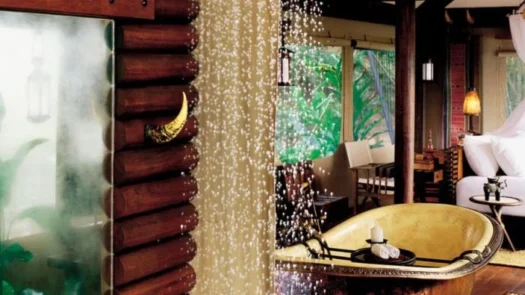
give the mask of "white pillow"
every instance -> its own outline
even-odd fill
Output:
[[[482,136],[466,136],[464,139],[464,147],[465,155],[471,168],[476,175],[481,176],[488,177],[492,177],[496,175],[499,168],[498,163],[494,155],[491,143],[492,136],[486,135]]]
[[[516,136],[510,137],[505,137],[493,136],[491,142],[493,153],[499,165],[505,173],[506,175],[511,176],[525,177],[525,135],[520,135]]]

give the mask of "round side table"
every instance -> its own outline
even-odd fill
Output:
[[[501,196],[500,201],[496,201],[495,197],[491,196],[487,202],[484,195],[477,195],[469,198],[471,202],[485,205],[489,206],[497,221],[502,228],[506,238],[510,245],[513,251],[516,251],[514,246],[505,228],[505,226],[501,218],[501,211],[504,206],[519,206],[523,204],[523,201],[518,198],[507,196]]]

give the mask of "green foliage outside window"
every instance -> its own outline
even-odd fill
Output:
[[[371,148],[382,147],[387,141],[390,145],[395,143],[394,120],[395,84],[395,53],[391,51],[373,50],[362,50],[356,49],[353,54],[354,60],[353,101],[353,136],[355,141],[364,140],[371,140]]]
[[[507,57],[506,60],[506,116],[508,117],[519,103],[522,101],[525,96],[525,65],[519,57]]]
[[[342,48],[331,47],[288,46],[294,52],[291,64],[292,71],[291,75],[293,86],[287,87],[280,87],[276,113],[276,137],[275,146],[278,157],[282,163],[291,164],[307,160],[313,160],[332,155],[337,149],[340,143],[342,114]]]

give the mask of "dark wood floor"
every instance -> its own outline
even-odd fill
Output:
[[[519,294],[525,294],[525,269],[510,267],[488,265],[476,274],[476,281],[472,295],[502,295],[511,292]],[[510,235],[517,249],[521,250],[525,250],[525,235],[522,234],[525,223],[525,218],[520,218],[508,216],[504,216],[503,220]],[[502,246],[508,249],[510,248],[505,240]]]
[[[489,265],[476,274],[476,281],[472,295],[503,295],[512,292],[520,294],[525,294],[525,269]]]

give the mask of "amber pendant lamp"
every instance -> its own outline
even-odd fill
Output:
[[[481,104],[478,92],[477,92],[476,88],[471,88],[466,94],[465,96],[463,108],[463,114],[467,116],[468,118],[468,132],[471,133],[476,133],[473,129],[473,118],[474,116],[478,116],[481,112]]]

